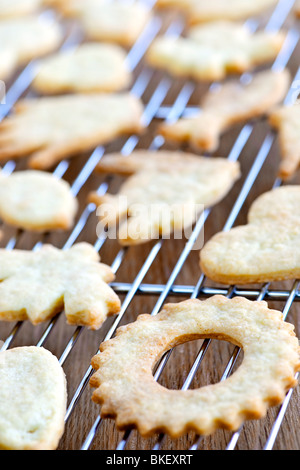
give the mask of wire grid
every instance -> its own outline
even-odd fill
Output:
[[[187,260],[212,211],[207,209],[199,218],[164,284],[144,282],[165,245],[174,241],[158,240],[151,245],[138,272],[134,274],[132,282],[115,281],[112,285],[116,292],[124,297],[120,314],[105,328],[101,342],[110,339],[122,321],[128,321],[127,312],[132,303],[138,296],[155,298],[155,303],[150,314],[157,315],[168,297],[197,298],[220,294],[230,297],[238,295],[256,300],[284,301],[283,314],[286,319],[294,302],[300,299],[298,279],[290,289],[272,289],[269,284],[256,288],[239,288],[235,286],[207,286],[205,277],[201,274],[195,285],[176,284],[177,279],[184,269]],[[127,60],[133,72],[137,72],[131,89],[134,94],[143,99],[145,103],[144,120],[146,126],[151,126],[155,119],[163,119],[171,122],[188,113],[193,113],[195,108],[189,103],[197,85],[191,81],[184,81],[171,105],[164,103],[173,85],[173,78],[162,74],[155,83],[156,72],[141,64],[144,55],[155,36],[161,33],[163,22],[159,16],[155,16],[128,54]],[[268,156],[276,137],[269,128],[242,184],[222,230],[229,230],[236,222]],[[35,73],[39,61],[34,61],[23,70],[7,90],[6,104],[0,107],[0,119],[5,118],[19,98],[25,95],[30,96],[30,85]],[[74,195],[79,196],[83,190],[91,185],[94,169],[107,150],[105,147],[99,147],[84,160],[79,172],[72,179],[72,190]],[[67,249],[80,239],[96,209],[94,205],[86,203],[82,208],[76,224],[62,245],[62,249]],[[90,364],[83,373],[80,383],[75,386],[69,401],[65,420],[67,428],[69,422],[76,412],[88,387],[89,379],[93,371]],[[290,27],[282,50],[273,65],[273,70],[279,70],[285,67],[295,52],[299,39],[299,33],[294,27]],[[274,31],[279,30],[284,25],[295,1],[281,0],[265,26],[266,30]],[[247,123],[240,131],[228,155],[228,160],[237,161],[240,157],[254,131],[254,123]],[[263,447],[266,451],[272,449],[286,413],[293,391],[291,390],[280,408]],[[191,385],[212,341],[208,339],[203,341],[181,388],[188,389]],[[97,412],[90,428],[84,430],[85,436],[80,446],[81,451],[91,449],[104,423]],[[64,367],[72,352],[76,350],[75,345],[85,328],[77,327],[59,356],[59,363]],[[144,142],[141,136],[134,135],[121,142],[119,150],[126,156]],[[110,265],[116,275],[126,262],[127,248],[118,248]],[[221,380],[225,380],[232,373],[240,355],[240,349],[235,347],[222,373]],[[23,322],[17,322],[6,336],[1,350],[10,348],[23,327]],[[56,316],[46,327],[36,342],[37,347],[45,345],[59,320],[60,316]],[[62,48],[74,47],[83,40],[75,27],[68,35]],[[181,34],[185,25],[178,17],[168,25],[163,34]],[[24,233],[17,230],[6,239],[5,246],[8,250],[18,246]],[[154,372],[154,379],[159,380],[173,352],[169,351],[161,360]],[[128,431],[120,435],[115,449],[122,450],[128,448],[133,431]],[[54,173],[63,179],[72,165],[72,161],[63,161],[55,168]],[[243,427],[229,438],[226,444],[226,450],[232,450],[237,447]],[[94,243],[95,248],[102,254],[106,250],[107,238],[104,232]],[[148,145],[148,149],[160,149],[165,143],[161,136],[155,135]],[[112,178],[104,178],[97,190],[103,194],[109,190]],[[156,437],[149,448],[156,449],[162,448],[166,437],[162,435]],[[188,444],[188,449],[195,450],[201,447],[202,436],[193,436],[193,442]],[[17,168],[16,162],[10,161],[2,169],[9,174]],[[32,246],[33,251],[47,241],[49,233],[40,238]],[[290,102],[295,92],[292,86],[286,98],[286,103]],[[300,79],[300,68],[294,76],[294,82]],[[251,21],[250,25],[254,30],[258,27],[258,23]],[[282,182],[276,179],[272,187],[279,186]],[[154,2],[150,0],[145,3],[151,8]],[[152,91],[148,99],[145,98],[150,87]],[[48,11],[45,15],[54,15]],[[91,355],[87,360],[89,365]]]

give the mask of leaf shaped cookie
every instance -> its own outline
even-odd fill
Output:
[[[240,284],[247,284],[277,281],[300,278],[300,258],[298,254],[298,249],[300,241],[300,186],[284,186],[272,190],[262,195],[252,204],[248,216],[248,224],[236,227],[226,232],[221,232],[212,237],[204,246],[200,253],[200,265],[204,274],[213,281],[231,285]]]
[[[112,44],[88,43],[80,46],[74,50],[65,50],[39,61],[39,65],[38,72],[32,84],[33,88],[38,92],[44,94],[51,94],[69,92],[80,92],[84,93],[97,92],[110,92],[119,91],[126,88],[129,84],[131,79],[131,74],[126,62],[126,53],[121,47]]]
[[[90,198],[98,207],[97,213],[103,226],[109,225],[113,230],[119,221],[118,239],[122,245],[133,245],[147,242],[160,236],[167,238],[172,232],[177,232],[182,236],[183,229],[190,228],[204,208],[215,204],[226,195],[240,175],[239,164],[222,158],[209,159],[191,154],[163,151],[155,152],[139,150],[134,152],[129,156],[125,157],[119,154],[106,155],[97,168],[103,172],[125,174],[130,175],[120,189],[117,195],[108,194],[100,197],[97,193],[91,194]]]
[[[275,59],[283,44],[286,34],[281,32],[275,33],[259,31],[253,34],[247,26],[238,23],[222,21],[217,21],[209,24],[194,27],[190,29],[187,37],[179,37],[166,36],[155,39],[149,49],[147,56],[148,63],[154,67],[164,70],[175,76],[192,78],[199,81],[223,80],[228,74],[241,73],[251,70],[256,66],[268,63]]]
[[[63,370],[55,356],[46,349],[33,346],[15,348],[0,352],[0,449],[5,450],[56,450],[64,429],[64,421],[66,412],[67,394],[66,380]]]
[[[203,150],[213,152],[218,148],[221,135],[232,126],[238,123],[246,121],[252,118],[261,116],[265,114],[274,106],[282,101],[286,94],[290,83],[290,74],[286,69],[281,72],[273,72],[272,69],[255,74],[250,83],[244,84],[237,80],[233,80],[221,85],[215,90],[210,90],[204,98],[201,104],[201,110],[192,117],[178,119],[178,122],[162,124],[159,129],[160,133],[167,139],[182,142],[188,141],[192,145]]]
[[[294,176],[300,164],[300,105],[298,101],[296,104],[283,106],[276,109],[270,114],[270,124],[279,132],[279,142],[282,159],[279,170],[279,177],[285,180],[287,180]]]
[[[7,223],[23,229],[38,231],[43,231],[61,229],[65,230],[70,228],[73,224],[78,205],[76,199],[72,194],[69,184],[65,181],[60,179],[49,173],[33,170],[16,172],[9,175],[0,170],[0,218]]]
[[[0,125],[0,161],[9,158],[17,158],[30,155],[29,166],[36,169],[48,169],[61,160],[92,149],[100,145],[108,143],[115,138],[127,133],[138,132],[142,129],[142,118],[143,106],[139,99],[128,93],[122,94],[111,94],[67,95],[56,97],[46,97],[21,100],[15,107],[15,112],[7,117]]]
[[[246,419],[260,419],[265,416],[268,408],[282,402],[288,389],[297,385],[295,374],[300,370],[299,343],[294,331],[294,326],[283,321],[282,312],[269,309],[266,302],[252,302],[244,298],[229,299],[222,296],[214,296],[204,301],[194,299],[174,304],[168,304],[155,316],[145,314],[139,315],[136,321],[119,328],[114,338],[101,344],[100,353],[93,357],[92,364],[95,371],[89,384],[96,389],[92,396],[93,401],[101,406],[101,417],[115,418],[118,429],[122,430],[135,427],[144,436],[148,437],[156,433],[168,433],[171,437],[176,438],[191,430],[202,435],[209,435],[220,427],[232,431],[238,429]],[[161,358],[169,351],[177,345],[200,338],[213,338],[228,341],[243,348],[244,354],[243,362],[230,377],[215,384],[187,390],[169,390],[154,380],[153,371]]]
[[[0,57],[3,61],[3,54],[5,53],[9,61],[5,66],[0,65],[0,79],[5,80],[18,66],[26,64],[33,59],[40,57],[56,49],[62,41],[63,37],[61,29],[58,23],[41,18],[37,15],[29,15],[22,17],[5,19],[0,22],[0,40],[1,48]]]
[[[221,20],[233,20],[231,21],[246,19],[260,13],[269,8],[275,6],[279,0],[215,0],[211,2],[204,0],[157,0],[157,8],[165,8],[167,7],[178,8],[185,13],[190,24],[202,23],[207,22]]]
[[[44,245],[39,251],[6,250],[0,249],[0,303],[0,320],[10,321],[29,320],[35,325],[51,318],[64,309],[68,324],[73,325],[82,325],[94,330],[99,328],[109,315],[118,313],[120,306],[119,298],[107,284],[114,279],[114,275],[109,266],[99,263],[100,259],[97,251],[90,245],[86,243],[80,243],[67,250],[61,250],[49,245]]]
[[[125,47],[129,47],[133,45],[145,27],[151,16],[149,9],[141,2],[137,2],[112,0],[68,0],[60,4],[58,3],[57,7],[64,15],[78,18],[85,34],[88,39],[97,41],[114,42],[122,45]]]
[[[37,11],[39,7],[43,5],[43,0],[0,0],[0,19],[13,17],[25,15]]]

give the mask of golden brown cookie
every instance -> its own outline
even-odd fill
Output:
[[[266,64],[275,59],[283,44],[286,35],[282,32],[273,33],[260,31],[252,33],[246,25],[227,21],[218,21],[194,27],[189,30],[187,37],[167,36],[155,39],[149,49],[146,57],[149,64],[153,67],[167,71],[172,75],[185,78],[189,77],[198,81],[207,81],[222,80],[230,74],[246,72],[259,65]]]
[[[118,313],[120,308],[120,300],[108,284],[114,279],[114,275],[110,267],[100,262],[100,257],[94,247],[86,243],[79,243],[68,250],[61,250],[51,245],[45,245],[40,249],[36,251],[10,250],[0,249],[0,312],[0,320],[9,321],[18,321],[29,320],[35,325],[50,319],[64,309],[67,321],[70,325],[82,325],[94,330],[100,328],[108,316]]]
[[[18,102],[13,113],[6,118],[0,125],[0,160],[30,156],[29,167],[36,169],[49,169],[58,162],[62,160],[93,149],[99,145],[103,145],[124,134],[138,132],[143,129],[142,120],[143,106],[140,100],[129,93],[121,93],[119,94],[88,94],[65,95],[56,97],[29,98]]]
[[[107,225],[115,235],[115,228],[119,222],[117,237],[122,245],[134,245],[147,242],[160,237],[167,238],[174,232],[182,237],[184,231],[190,228],[204,209],[217,203],[227,194],[240,175],[239,164],[222,158],[209,159],[195,155],[181,152],[153,151],[139,150],[125,157],[120,154],[113,154],[105,156],[101,161],[98,168],[101,172],[123,174],[129,175],[116,195],[108,194],[100,196],[96,193],[90,194],[90,200],[98,206],[97,214],[100,220],[100,225],[103,229]]]
[[[165,306],[161,312],[155,316],[145,314],[139,316],[135,322],[119,328],[114,338],[101,344],[100,353],[93,357],[92,364],[95,371],[89,384],[96,389],[92,396],[93,401],[101,405],[101,417],[115,418],[117,427],[121,430],[134,427],[144,436],[149,436],[155,433],[168,433],[173,439],[191,430],[203,435],[210,434],[220,427],[233,431],[238,429],[245,420],[263,418],[269,407],[276,405],[284,400],[286,391],[297,384],[295,374],[300,368],[298,340],[295,335],[293,325],[284,322],[281,312],[269,309],[266,302],[252,302],[244,298],[229,299],[222,296],[215,296],[207,300],[202,301],[195,299]],[[213,338],[228,341],[243,348],[244,354],[243,362],[235,372],[224,381],[196,389],[182,390],[172,390],[165,388],[153,379],[153,369],[165,353],[177,345],[197,338]]]
[[[290,105],[279,107],[271,112],[269,122],[278,131],[279,137],[279,143],[281,155],[281,162],[278,176],[284,180],[288,180],[294,176],[299,167],[300,161],[300,105],[298,101],[294,105]]]
[[[188,118],[184,117],[173,123],[163,123],[159,128],[159,133],[168,140],[179,142],[188,142],[193,146],[202,150],[212,152],[216,150],[219,146],[221,135],[234,125],[251,119],[265,115],[271,108],[282,101],[286,94],[290,83],[290,74],[286,69],[281,72],[274,72],[271,70],[267,70],[254,75],[253,79],[248,83],[244,84],[237,80],[233,80],[221,85],[215,90],[209,90],[202,102],[199,111],[193,116]]]
[[[300,259],[298,255],[298,248],[300,241],[300,186],[284,186],[272,190],[259,197],[250,208],[247,225],[239,226],[227,231],[216,234],[205,244],[200,253],[200,265],[204,274],[213,281],[231,285],[259,283],[292,279],[297,279],[300,275]]]

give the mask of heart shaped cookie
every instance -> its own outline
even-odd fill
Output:
[[[290,186],[276,188],[262,195],[252,204],[248,216],[248,224],[236,227],[230,230],[219,233],[214,236],[205,244],[200,254],[200,265],[204,274],[213,281],[231,285],[240,284],[246,284],[294,279],[298,278],[300,274],[300,257],[298,248],[300,243],[300,186]]]
[[[55,450],[63,433],[67,396],[65,375],[56,357],[46,349],[38,347],[31,346],[29,347],[20,347],[1,352],[0,353],[0,449],[5,450]]]

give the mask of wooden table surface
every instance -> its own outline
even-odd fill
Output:
[[[63,363],[68,383],[69,403],[90,365],[91,357],[97,352],[100,344],[114,322],[114,318],[108,319],[101,330],[94,332],[84,329],[77,329],[66,324],[63,313],[57,317],[43,345],[60,358],[70,341],[74,343]],[[245,182],[251,168],[270,129],[264,119],[251,123],[254,129],[241,152],[239,159],[243,175],[225,199],[212,210],[205,224],[204,233],[205,241],[222,229]],[[86,385],[66,424],[65,432],[58,449],[73,450],[80,449],[99,413],[99,408],[91,400],[91,389]],[[166,285],[185,247],[186,240],[165,240],[141,283]],[[159,382],[168,388],[177,389],[181,387],[197,354],[202,341],[194,341],[175,348],[164,370]],[[234,348],[232,344],[223,341],[213,340],[203,362],[192,383],[192,388],[219,381]],[[235,224],[245,223],[249,206],[255,198],[272,187],[276,177],[280,155],[277,139],[274,135],[274,141],[265,161],[246,198]],[[299,402],[299,388],[294,391],[273,449],[288,450],[300,449]],[[263,448],[279,409],[275,407],[270,410],[264,419],[248,422],[243,427],[235,449],[253,450]],[[157,240],[148,244],[130,248],[122,252],[123,260],[116,274],[116,283],[133,283],[152,249],[157,246]],[[163,101],[156,106],[171,106],[180,91],[187,83],[183,80],[177,80],[155,70],[142,97],[146,106],[155,91]],[[16,237],[15,247],[30,249],[40,240],[52,243],[58,247],[63,247],[73,233],[46,234],[42,238],[27,232],[18,233],[12,228],[4,226],[4,236],[0,244],[3,248]],[[201,274],[199,267],[199,249],[190,251],[174,281],[175,285],[193,287],[197,284]],[[120,325],[136,320],[138,314],[152,311],[156,306],[160,295],[144,294],[138,291],[130,302]],[[91,450],[115,449],[124,434],[116,430],[112,420],[102,422],[91,445]],[[49,325],[33,326],[25,322],[16,328],[10,347],[37,344]],[[106,178],[93,171],[77,195],[80,205],[77,220],[81,221],[85,212],[88,192],[97,189]],[[210,450],[224,450],[231,438],[231,433],[221,430],[211,436],[203,438],[199,444],[199,449]],[[92,212],[74,242],[85,241],[94,244],[97,240],[96,232],[97,216]],[[63,177],[72,184],[90,157],[90,153],[71,159]],[[243,126],[237,126],[224,135],[217,155],[228,156]],[[100,253],[103,262],[112,264],[121,251],[117,241],[107,240],[101,248]],[[194,432],[173,441],[167,437],[162,441],[162,449],[188,449],[195,439]],[[151,449],[156,442],[157,436],[150,439],[143,439],[133,430],[127,443],[126,449]],[[146,132],[137,140],[136,148],[147,148],[153,143],[159,119],[153,118]],[[208,84],[193,84],[194,90],[189,101],[189,105],[197,105]],[[295,325],[297,334],[299,333],[298,304],[294,302],[286,319]],[[287,65],[294,77],[299,67],[299,43]],[[0,339],[4,341],[14,330],[15,324],[2,322]],[[176,302],[189,298],[190,294],[183,295],[168,292],[163,302]],[[122,138],[107,146],[107,152],[121,149],[128,139]],[[299,31],[299,24],[291,15],[285,23],[285,27]],[[285,304],[284,300],[269,302],[270,307],[282,310]],[[290,289],[294,282],[288,282],[283,284],[273,285],[269,288]],[[142,61],[133,72],[137,79],[145,68]],[[122,179],[115,177],[111,182],[110,190],[116,190]],[[17,169],[26,168],[26,159],[17,163]],[[260,26],[264,25],[268,18],[260,18]],[[123,302],[126,297],[126,291],[119,294]],[[164,143],[162,148],[179,148]],[[299,174],[292,183],[299,184]],[[205,286],[215,286],[210,281],[206,281]],[[166,25],[174,20],[168,16]],[[236,365],[241,364],[242,352]],[[229,286],[220,286],[225,290]],[[206,297],[200,293],[200,298]]]

